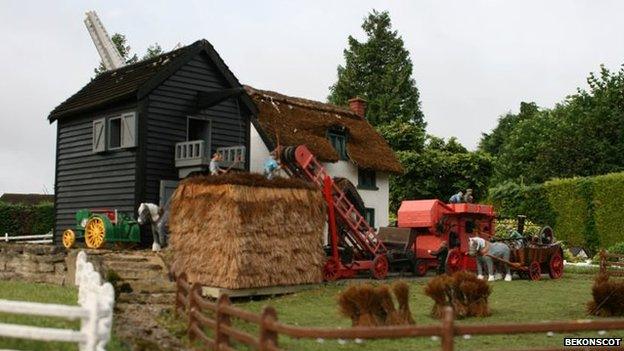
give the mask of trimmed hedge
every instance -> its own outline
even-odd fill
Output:
[[[545,183],[527,186],[513,183],[504,183],[489,190],[489,202],[495,206],[501,218],[514,218],[519,214],[524,214],[532,221],[541,225],[550,225],[554,228],[556,237],[572,246],[581,246],[593,252],[600,248],[608,247],[622,241],[622,236],[624,228],[624,172],[591,177],[552,180]]]
[[[54,213],[54,208],[52,203],[44,203],[39,205],[31,206],[11,204],[0,202],[0,234],[9,233],[9,235],[19,235],[42,234],[48,233],[53,227]]]

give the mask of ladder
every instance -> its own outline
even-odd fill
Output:
[[[382,241],[378,239],[375,231],[362,215],[348,199],[345,193],[340,190],[332,180],[331,183],[333,200],[335,212],[346,227],[347,232],[343,240],[354,249],[357,259],[367,258],[372,259],[381,254],[385,254],[387,250]],[[324,187],[324,180],[327,178],[332,179],[329,175],[325,169],[308,148],[304,145],[300,145],[295,147],[287,147],[282,150],[282,164],[287,173],[292,177],[297,177],[311,182],[322,188]]]

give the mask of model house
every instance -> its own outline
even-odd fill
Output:
[[[179,180],[193,173],[207,170],[211,155],[218,151],[225,157],[222,166],[244,171],[262,172],[262,162],[276,146],[306,144],[325,165],[333,176],[347,178],[357,186],[367,208],[367,218],[376,226],[386,226],[388,221],[388,178],[390,174],[402,172],[401,166],[385,141],[364,118],[365,101],[352,99],[350,109],[242,86],[211,45],[203,39],[192,44],[148,60],[102,73],[52,111],[48,117],[50,123],[57,122],[56,178],[55,183],[55,238],[59,237],[64,229],[74,226],[76,210],[87,208],[113,208],[133,215],[141,202],[165,203]]]

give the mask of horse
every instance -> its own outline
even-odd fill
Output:
[[[477,257],[477,271],[479,279],[484,279],[483,270],[483,265],[487,265],[488,275],[488,281],[493,281],[497,278],[494,274],[494,266],[492,256],[500,258],[509,261],[511,252],[509,246],[501,242],[496,242],[492,243],[480,237],[471,237],[469,240],[469,246],[468,255]],[[505,264],[506,274],[504,280],[507,281],[511,281],[512,279],[511,271],[509,265]]]
[[[153,236],[153,240],[152,251],[157,252],[161,250],[161,248],[165,246],[168,234],[167,232],[168,216],[168,210],[164,210],[155,204],[151,203],[141,203],[138,209],[138,217],[137,222],[141,225],[150,223]]]

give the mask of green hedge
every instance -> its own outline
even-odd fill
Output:
[[[9,204],[0,202],[0,234],[9,233],[9,235],[45,234],[51,230],[53,226],[54,210],[53,204],[49,203],[45,203],[38,205],[32,206]]]
[[[489,202],[495,205],[500,217],[505,218],[514,218],[519,214],[524,214],[532,221],[541,225],[550,225],[554,227],[556,237],[572,246],[581,246],[593,251],[611,246],[621,241],[622,231],[624,224],[624,172],[593,177],[562,179],[551,180],[545,183],[527,186],[513,183],[504,183],[489,190]]]

